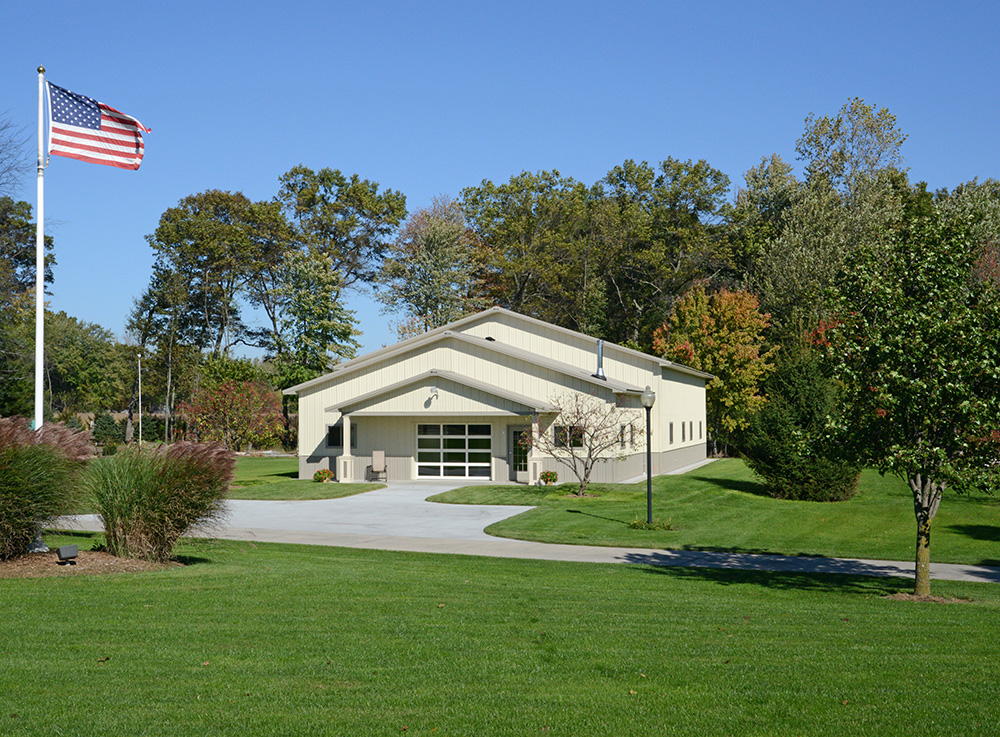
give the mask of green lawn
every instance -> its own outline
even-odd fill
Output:
[[[382,483],[321,483],[298,479],[298,459],[293,457],[238,457],[234,477],[229,497],[235,499],[280,500],[304,500],[340,498],[384,487]]]
[[[0,735],[616,735],[994,735],[1000,714],[996,691],[1000,586],[935,582],[935,594],[972,599],[970,603],[930,604],[890,600],[883,595],[910,589],[906,580],[567,563],[411,554],[316,547],[189,540],[179,550],[191,565],[156,573],[49,579],[0,579]],[[50,538],[50,544],[88,543],[86,537]]]
[[[717,461],[682,476],[660,476],[653,481],[654,518],[673,520],[674,531],[646,531],[629,529],[628,522],[646,519],[646,485],[592,485],[593,497],[576,498],[567,495],[576,489],[575,483],[555,487],[473,486],[434,496],[433,500],[454,503],[538,505],[536,509],[492,525],[486,531],[499,536],[547,542],[699,550],[716,550],[912,560],[916,534],[910,490],[896,478],[864,472],[857,497],[838,503],[794,502],[766,498],[755,478],[740,460]],[[936,562],[1000,565],[1000,497],[946,494],[933,525],[931,557]]]

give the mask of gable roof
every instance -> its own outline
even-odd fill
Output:
[[[524,406],[534,412],[551,412],[557,409],[548,402],[541,402],[527,396],[505,390],[475,379],[447,370],[432,369],[418,375],[378,389],[364,395],[353,398],[342,404],[326,408],[326,412],[333,411],[344,412],[351,407],[365,403],[372,399],[389,394],[407,386],[419,383],[428,378],[442,378]]]
[[[467,335],[455,330],[488,317],[499,314],[537,326],[541,326],[572,337],[597,344],[597,338],[499,307],[493,307],[416,336],[368,353],[337,365],[328,373],[284,390],[283,394],[296,394],[301,390],[315,386],[335,377],[344,376],[371,364],[447,338],[455,338],[542,366],[611,389],[617,393],[636,394],[641,393],[642,389],[609,379],[599,379],[586,370],[537,355],[512,346]],[[708,379],[715,378],[711,374],[612,343],[604,342],[605,352],[609,349],[646,360],[661,368],[667,368],[698,377]]]

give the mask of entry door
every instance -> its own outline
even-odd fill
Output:
[[[513,428],[509,432],[508,451],[509,480],[522,483],[528,483],[528,448],[523,444],[522,440],[530,436],[530,429],[524,428]]]

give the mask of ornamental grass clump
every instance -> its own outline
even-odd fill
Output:
[[[74,430],[59,424],[46,424],[37,432],[31,429],[27,420],[20,418],[0,418],[0,560],[11,558],[25,551],[43,525],[54,517],[70,511],[75,499],[75,475],[94,452],[87,432]]]
[[[182,442],[167,446],[140,449],[128,448],[91,464],[84,482],[103,521],[108,552],[121,557],[158,561],[169,560],[178,538],[194,525],[218,522],[222,515],[222,503],[231,482],[235,461],[233,453],[219,444]]]

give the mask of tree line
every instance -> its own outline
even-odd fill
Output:
[[[995,238],[1000,200],[997,181],[973,182],[933,193],[909,182],[900,151],[905,137],[889,112],[853,98],[835,116],[809,116],[795,148],[804,173],[800,179],[779,155],[768,156],[747,172],[732,197],[730,178],[704,160],[624,161],[591,185],[553,171],[523,172],[500,184],[487,180],[407,214],[405,195],[355,174],[297,166],[280,177],[274,198],[256,203],[239,192],[209,190],[188,196],[165,211],[147,241],[155,256],[152,278],[127,318],[127,344],[118,343],[109,331],[61,313],[47,315],[46,410],[53,415],[87,409],[135,407],[137,397],[136,352],[144,355],[144,397],[167,417],[196,390],[206,357],[228,357],[248,346],[265,354],[262,377],[278,389],[315,377],[356,353],[361,324],[345,304],[348,291],[371,287],[389,313],[401,316],[395,326],[400,338],[426,331],[487,306],[498,305],[616,343],[721,371],[721,361],[691,352],[692,309],[707,311],[709,294],[719,311],[735,299],[756,327],[742,337],[760,358],[742,368],[743,399],[717,398],[710,423],[715,438],[727,441],[756,409],[757,381],[764,378],[776,345],[800,346],[830,313],[829,289],[853,253],[888,242],[917,218],[937,209],[976,218],[980,240]],[[0,332],[0,414],[27,413],[32,335],[27,316],[34,280],[32,206],[0,198],[0,308],[7,317]],[[262,324],[249,325],[249,311],[262,318]],[[46,278],[51,282],[51,237]]]
[[[147,240],[156,257],[150,282],[128,315],[126,344],[104,329],[61,313],[47,314],[46,411],[53,416],[89,409],[136,407],[135,353],[144,354],[143,395],[165,418],[165,438],[180,407],[189,431],[250,439],[246,418],[227,417],[224,431],[209,421],[238,397],[257,398],[249,383],[282,389],[318,375],[355,354],[361,325],[345,301],[350,290],[373,288],[404,339],[493,304],[705,370],[716,376],[708,386],[708,420],[713,449],[739,448],[774,496],[838,500],[852,495],[862,464],[901,475],[913,490],[921,544],[928,545],[930,524],[945,488],[991,488],[1000,457],[1000,182],[975,180],[932,192],[921,182],[911,183],[901,152],[906,137],[889,111],[852,98],[834,115],[808,116],[795,148],[802,175],[778,155],[764,156],[732,191],[730,177],[703,160],[624,161],[591,185],[553,171],[522,172],[503,182],[484,181],[408,214],[404,195],[353,173],[297,166],[280,177],[274,197],[255,203],[239,192],[210,190],[190,195],[165,211]],[[30,413],[34,233],[30,205],[8,197],[16,162],[16,140],[0,130],[0,235],[0,415]],[[240,346],[253,346],[266,356],[257,364],[232,358]],[[250,309],[265,317],[258,327],[245,318]],[[52,242],[48,241],[46,280],[51,282]],[[287,441],[291,407],[283,405]],[[255,398],[247,412],[266,411]]]

